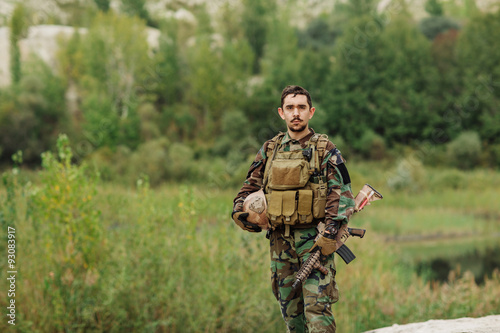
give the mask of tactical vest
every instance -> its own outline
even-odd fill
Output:
[[[289,226],[304,227],[317,224],[324,219],[327,193],[327,185],[326,168],[324,174],[321,173],[321,165],[329,138],[323,134],[314,134],[308,142],[306,149],[301,149],[294,151],[278,151],[285,133],[280,133],[271,140],[266,151],[267,160],[264,176],[263,184],[268,206],[267,211],[267,217],[272,227],[275,228],[281,225]]]

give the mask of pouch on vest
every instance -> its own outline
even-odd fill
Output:
[[[287,190],[301,188],[305,186],[309,179],[308,165],[307,161],[303,159],[302,150],[287,152],[279,152],[273,161],[270,169],[269,180],[269,188],[275,190]]]
[[[282,197],[282,201],[283,199],[282,205],[283,223],[286,224],[291,225],[295,225],[297,221],[297,213],[296,209],[297,205],[296,199],[297,191],[284,191]]]
[[[326,177],[320,177],[325,179],[325,181],[320,181],[320,183],[316,183],[312,182],[310,184],[311,188],[314,193],[314,199],[312,207],[313,213],[314,218],[320,219],[325,217],[325,213],[327,194],[328,189],[326,181]]]
[[[267,211],[267,216],[271,224],[274,225],[282,224],[282,208],[283,196],[283,192],[279,191],[274,191],[270,194],[266,194],[267,202],[268,206]]]
[[[299,190],[298,193],[299,193],[298,198],[297,207],[298,219],[298,223],[311,223],[313,220],[313,215],[311,210],[313,203],[313,190]]]

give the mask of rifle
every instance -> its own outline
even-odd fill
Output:
[[[352,252],[345,244],[346,241],[349,236],[355,236],[361,238],[365,237],[366,229],[350,228],[345,224],[340,227],[340,228],[335,236],[337,243],[337,248],[335,252],[348,264],[357,257]],[[305,281],[314,268],[320,270],[323,274],[327,274],[328,270],[320,264],[321,251],[318,250],[313,253],[308,258],[297,273],[295,281],[292,286],[292,289],[295,289]],[[372,201],[379,200],[384,197],[369,184],[365,184],[355,198],[355,204],[354,213],[361,211],[364,207]],[[324,231],[325,227],[325,223],[319,223],[318,230],[321,235]]]
[[[302,266],[296,276],[296,279],[291,288],[294,289],[304,281],[305,281],[312,271],[314,269],[319,269],[324,275],[328,274],[328,270],[320,264],[321,251],[317,251],[313,252]],[[355,256],[349,248],[342,242],[337,242],[337,248],[335,252],[344,260],[346,264],[350,263],[351,261],[355,259]],[[366,231],[365,229],[351,228],[346,228],[349,235],[344,238],[351,236],[356,236],[362,238]]]

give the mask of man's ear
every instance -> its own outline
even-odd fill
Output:
[[[310,107],[309,114],[309,118],[310,120],[313,116],[315,112],[315,108],[313,106],[311,109]]]
[[[282,108],[278,108],[278,112],[280,116],[284,121],[285,119],[284,110],[283,112]]]

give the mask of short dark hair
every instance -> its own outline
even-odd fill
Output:
[[[305,89],[299,86],[295,85],[290,85],[286,87],[285,87],[283,91],[282,90],[281,101],[281,108],[283,108],[284,98],[292,93],[294,98],[297,95],[304,95],[307,97],[307,101],[310,108],[312,108],[312,101],[309,92]]]

